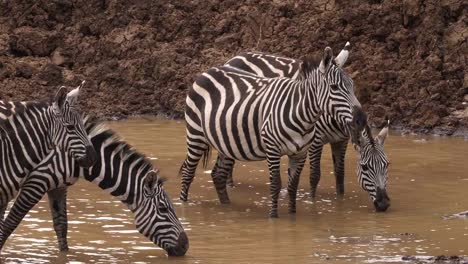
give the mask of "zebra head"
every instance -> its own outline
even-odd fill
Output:
[[[175,210],[170,199],[163,188],[163,179],[158,176],[158,171],[150,170],[143,180],[143,194],[136,207],[132,209],[135,215],[135,221],[138,231],[167,252],[169,256],[184,256],[189,247],[188,238],[175,212]]]
[[[322,85],[325,94],[329,94],[329,97],[324,96],[325,100],[321,102],[321,106],[325,109],[325,113],[333,117],[341,123],[350,128],[352,141],[357,144],[361,133],[367,123],[367,117],[363,111],[360,103],[354,93],[354,85],[352,79],[343,69],[349,55],[350,44],[348,41],[343,50],[339,53],[337,57],[333,59],[332,51],[330,47],[326,47],[321,61],[319,67],[319,71],[323,80]]]
[[[374,204],[375,209],[379,212],[387,210],[390,205],[390,200],[386,190],[387,177],[389,162],[384,150],[384,144],[388,131],[388,123],[380,132],[377,137],[373,138],[369,126],[367,125],[361,136],[360,145],[355,145],[356,149],[359,153],[358,166],[358,180],[364,190],[368,192]]]
[[[78,87],[67,94],[66,92],[66,88],[62,86],[58,90],[52,104],[52,113],[53,118],[52,127],[52,140],[53,144],[70,154],[77,161],[80,166],[88,168],[92,166],[96,160],[96,153],[86,133],[81,115],[77,109],[77,102],[80,89],[84,85],[84,81]]]

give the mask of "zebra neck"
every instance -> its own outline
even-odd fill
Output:
[[[50,134],[51,121],[51,110],[47,104],[43,103],[11,103],[16,106],[13,111],[10,108],[10,115],[1,121],[2,147],[3,155],[7,154],[10,159],[13,158],[17,168],[25,169],[27,172],[37,165],[45,156],[53,150],[53,146]],[[4,117],[6,112],[2,111]]]
[[[103,133],[99,133],[91,137],[91,141],[97,153],[97,161],[95,165],[89,169],[83,169],[75,165],[75,167],[81,170],[80,174],[88,181],[93,183],[106,192],[122,201],[131,211],[135,208],[143,193],[143,179],[148,172],[152,167],[151,163],[144,156],[133,149],[125,142],[115,139],[113,134]]]
[[[317,82],[316,78],[307,78],[302,81],[304,88],[305,93],[302,97],[302,99],[300,104],[303,110],[304,118],[309,125],[313,125],[317,121],[321,114],[320,100],[319,99],[320,93],[317,91],[320,84]]]

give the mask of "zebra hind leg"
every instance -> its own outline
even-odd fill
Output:
[[[232,170],[231,159],[226,157],[223,155],[219,154],[215,165],[213,169],[211,174],[219,199],[222,204],[226,204],[230,203],[230,202],[226,187],[226,183],[229,176],[229,174]]]
[[[4,221],[3,227],[0,231],[0,252],[3,247],[6,241],[13,231],[14,231],[25,216],[30,210],[32,208],[39,202],[46,192],[44,185],[36,184],[31,184],[25,183],[22,188],[17,197],[8,215]]]
[[[182,176],[182,183],[180,196],[180,200],[184,201],[188,201],[188,194],[190,186],[193,181],[195,174],[196,169],[199,162],[202,157],[204,157],[205,165],[209,155],[209,146],[204,143],[198,143],[196,147],[192,147],[189,143],[188,153],[186,158],[183,164],[180,169],[180,173]]]
[[[59,249],[61,251],[68,251],[67,234],[68,223],[67,218],[67,210],[66,203],[67,187],[63,187],[52,190],[47,193],[49,201],[49,204],[53,220],[54,228],[57,237]]]
[[[296,156],[290,156],[289,158],[288,177],[288,183],[289,205],[289,213],[296,213],[296,199],[300,175],[304,166],[304,165],[306,158],[306,153]]]
[[[332,143],[331,145],[333,162],[334,164],[334,170],[336,182],[336,192],[338,196],[343,196],[344,194],[344,162],[346,151],[348,141],[339,141],[341,142]]]
[[[4,204],[0,205],[0,234],[3,227],[4,219],[4,215],[6,208],[8,204],[8,203],[4,205],[2,205]],[[0,244],[2,244],[1,240],[2,241],[1,237],[0,236]]]
[[[226,158],[226,163],[225,161],[226,166],[227,166],[231,167],[228,169],[227,180],[226,182],[227,186],[232,188],[236,186],[235,185],[233,179],[233,174],[235,162],[235,160],[228,158]]]

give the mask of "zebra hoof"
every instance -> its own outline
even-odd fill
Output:
[[[187,197],[180,196],[180,200],[184,202],[187,202],[188,201]]]
[[[228,199],[220,199],[220,203],[223,204],[230,204],[230,200]]]
[[[288,212],[290,214],[296,214],[296,208],[292,209],[289,209]]]
[[[278,218],[279,218],[278,213],[270,213],[269,216],[271,219]]]
[[[69,249],[68,245],[63,245],[65,246],[60,246],[59,248],[60,252],[65,252],[69,251]]]

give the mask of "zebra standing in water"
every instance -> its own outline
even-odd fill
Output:
[[[319,67],[305,61],[302,66],[303,80],[294,80],[287,78],[265,78],[225,66],[215,67],[198,77],[188,93],[186,111],[188,155],[181,168],[182,178],[181,200],[186,201],[189,187],[193,179],[196,168],[200,159],[207,156],[212,145],[222,156],[238,160],[267,160],[270,174],[270,190],[272,201],[269,217],[277,217],[277,202],[281,184],[279,165],[281,156],[288,155],[295,170],[289,175],[300,174],[311,139],[311,132],[318,117],[323,113],[331,115],[342,123],[351,123],[356,135],[362,130],[365,119],[359,103],[353,93],[348,92],[353,86],[352,80],[341,68],[347,58],[340,54],[334,61],[330,47],[326,47]],[[220,197],[228,197],[225,188],[225,178],[217,177],[213,179],[216,188],[224,185],[224,192]]]
[[[84,82],[80,86],[67,94],[64,87],[59,88],[51,104],[44,102],[10,102],[0,101],[0,157],[0,231],[3,227],[3,216],[9,201],[15,197],[25,176],[52,151],[56,146],[69,155],[84,167],[89,167],[94,163],[96,154],[85,132],[80,113],[75,109],[80,89]]]
[[[185,254],[189,246],[188,238],[176,214],[170,199],[163,188],[163,178],[159,177],[159,172],[144,155],[137,152],[125,142],[119,139],[113,131],[93,121],[86,119],[85,124],[90,139],[97,152],[97,162],[89,169],[80,168],[76,162],[66,153],[57,149],[46,158],[27,176],[19,194],[4,223],[5,227],[0,237],[0,249],[10,235],[28,212],[47,192],[53,217],[54,225],[59,244],[60,250],[67,250],[67,222],[66,199],[67,186],[74,184],[80,176],[97,185],[102,189],[121,200],[135,214],[135,221],[138,231],[165,250],[172,256],[181,256]]]
[[[313,131],[312,143],[309,149],[309,156],[311,176],[310,175],[311,196],[315,197],[317,188],[320,178],[320,161],[324,144],[330,143],[334,165],[334,171],[336,182],[336,191],[338,195],[344,195],[344,160],[350,133],[347,125],[339,122],[329,115],[323,114],[316,124]],[[388,167],[388,160],[382,147],[378,147],[378,144],[371,144],[372,138],[368,138],[364,132],[361,143],[371,147],[359,148],[358,152],[361,163],[366,164],[365,170],[359,167],[358,172],[359,183],[366,182],[366,188],[362,185],[364,190],[368,191],[377,211],[384,211],[390,206],[389,201],[385,186],[382,182],[386,183],[387,175],[387,169],[379,171],[378,167]],[[253,52],[248,52],[239,55],[228,61],[225,65],[238,69],[252,73],[260,76],[272,78],[277,77],[288,77],[301,79],[300,70],[303,61],[271,55]],[[213,178],[218,177],[227,177],[227,181],[228,185],[232,185],[232,174],[235,160],[219,155],[212,173]],[[288,190],[290,198],[290,207],[294,207],[295,203],[296,191],[299,179],[297,177],[289,186]],[[344,50],[343,56],[347,57],[349,52],[350,44],[346,43]],[[388,131],[388,124],[379,135],[380,137]],[[381,150],[371,151],[367,151],[372,148]],[[351,89],[349,93],[355,93]],[[375,162],[365,162],[371,160]],[[371,173],[378,171],[380,173]]]

